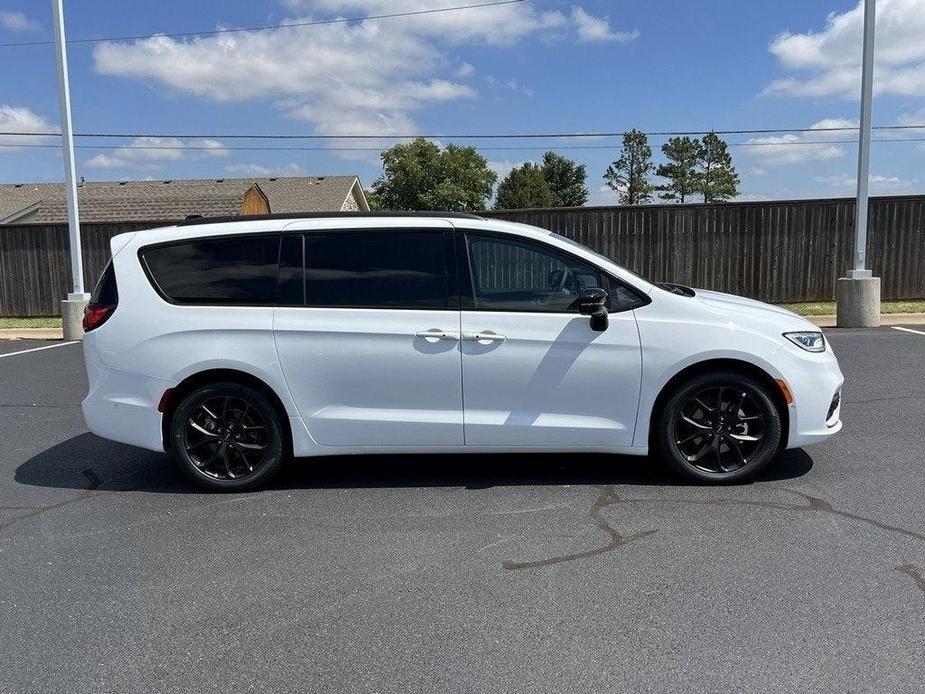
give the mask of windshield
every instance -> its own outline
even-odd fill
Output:
[[[585,251],[591,253],[596,257],[610,263],[616,263],[616,261],[572,239],[554,232],[551,232],[553,236],[571,245],[579,247]],[[643,281],[652,284],[649,280],[641,275],[621,265],[619,267],[625,272]]]

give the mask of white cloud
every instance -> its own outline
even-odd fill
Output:
[[[767,174],[767,170],[761,167],[755,166],[748,169],[748,174],[755,176],[763,176]]]
[[[304,170],[296,163],[293,162],[283,166],[266,166],[253,163],[245,163],[229,165],[224,168],[227,173],[248,177],[264,178],[268,177],[289,176],[297,176],[304,175]]]
[[[498,45],[512,44],[533,33],[558,29],[566,26],[566,18],[559,11],[538,11],[528,2],[490,7],[472,8],[458,11],[433,13],[404,17],[399,20],[369,20],[361,24],[374,26],[386,33],[399,37],[409,35],[433,39],[437,38],[451,44],[459,45],[480,42]],[[409,12],[435,9],[435,0],[283,0],[292,11],[323,13],[327,16],[351,17]]]
[[[130,167],[143,170],[155,169],[166,163],[173,162],[183,159],[197,159],[229,156],[230,152],[220,141],[209,139],[199,139],[183,140],[172,137],[165,138],[157,137],[140,137],[134,139],[129,145],[120,147],[108,152],[98,154],[87,161],[86,166],[93,168],[123,168]]]
[[[634,29],[632,32],[615,31],[611,28],[608,17],[596,17],[590,14],[581,7],[572,6],[571,19],[577,31],[580,41],[591,42],[603,42],[607,41],[626,42],[631,42],[639,37],[639,31]]]
[[[852,131],[827,131],[826,128],[858,128],[858,122],[850,119],[828,118],[812,124],[809,132],[757,137],[746,140],[744,151],[764,166],[775,166],[838,158],[846,153],[844,146],[837,144],[838,140],[849,140],[857,136]]]
[[[35,21],[26,16],[24,13],[16,11],[5,11],[0,11],[0,27],[10,31],[19,32],[41,30],[41,26]]]
[[[0,104],[0,132],[21,133],[53,133],[56,129],[47,119],[28,108],[16,106]],[[0,151],[7,151],[15,149],[20,145],[50,144],[54,142],[54,137],[38,135],[4,136],[0,135]]]
[[[863,3],[859,2],[857,6],[843,13],[830,13],[823,29],[817,32],[798,33],[784,32],[771,41],[769,49],[784,68],[801,74],[776,79],[765,88],[764,93],[816,97],[835,95],[859,99],[863,12]],[[911,96],[925,96],[925,8],[925,0],[877,0],[874,90],[878,93]]]
[[[897,125],[912,126],[925,126],[925,107],[924,107],[914,112],[908,112],[901,114],[897,120]]]
[[[869,189],[872,194],[886,195],[911,193],[921,189],[919,179],[906,179],[896,176],[870,175],[869,180]],[[815,181],[826,185],[836,194],[842,194],[847,195],[856,193],[857,177],[844,174],[825,177],[816,177]]]
[[[568,23],[562,12],[538,10],[526,3],[406,17],[398,21],[377,20],[332,24],[310,30],[287,25],[320,18],[349,17],[433,9],[433,0],[289,0],[285,3],[296,14],[274,29],[177,40],[160,35],[132,42],[108,42],[97,45],[93,52],[95,69],[100,74],[154,82],[171,90],[222,103],[264,99],[288,116],[310,122],[317,133],[327,135],[360,133],[386,136],[418,132],[414,114],[433,105],[478,97],[475,89],[464,82],[475,70],[448,53],[453,47],[481,43],[504,47],[537,35],[552,37]]]

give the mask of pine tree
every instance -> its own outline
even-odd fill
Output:
[[[698,175],[698,190],[703,196],[706,203],[723,201],[738,195],[740,179],[732,163],[732,159],[726,143],[714,133],[710,132],[704,136],[701,145],[700,168]]]
[[[607,185],[619,194],[620,202],[626,205],[636,205],[648,202],[651,198],[652,186],[648,178],[654,167],[651,161],[652,153],[645,134],[634,129],[624,135],[620,157],[609,166],[604,176]]]
[[[586,184],[587,173],[586,166],[550,151],[544,155],[542,169],[544,177],[553,197],[552,206],[557,207],[575,207],[585,205],[590,194]]]
[[[654,187],[660,192],[659,197],[663,199],[683,203],[693,194],[699,191],[697,169],[698,163],[702,157],[703,146],[698,140],[686,137],[671,137],[661,148],[668,162],[658,165],[656,172],[657,176],[667,179],[667,183]]]

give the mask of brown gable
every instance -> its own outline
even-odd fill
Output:
[[[269,201],[266,195],[258,184],[254,183],[244,194],[242,201],[240,213],[242,216],[260,214],[267,214],[271,212]]]

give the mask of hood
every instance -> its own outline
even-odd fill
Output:
[[[706,290],[697,289],[695,300],[699,300],[707,307],[735,313],[739,315],[761,320],[773,320],[777,322],[785,322],[789,324],[796,324],[793,329],[819,330],[816,326],[804,318],[793,312],[783,308],[755,300],[730,294]]]

